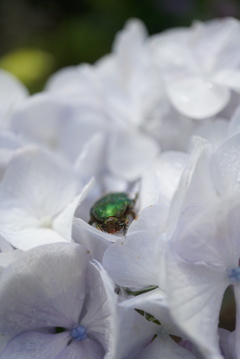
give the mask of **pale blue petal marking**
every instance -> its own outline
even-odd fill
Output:
[[[87,332],[85,327],[80,325],[81,326],[76,327],[71,330],[71,335],[73,339],[77,341],[81,341],[87,338]]]
[[[228,276],[231,282],[233,283],[240,282],[240,267],[236,267],[228,271]]]
[[[169,333],[166,328],[162,325],[161,324],[157,332],[158,336],[160,336],[162,338],[168,335],[169,335]]]

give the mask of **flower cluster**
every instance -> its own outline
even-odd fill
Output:
[[[176,28],[149,37],[143,23],[136,19],[128,21],[124,29],[116,35],[112,51],[93,65],[83,64],[62,69],[50,78],[42,92],[30,96],[24,86],[5,71],[0,72],[0,359],[203,359],[240,359],[240,219],[240,22],[233,17],[204,23],[196,22],[189,28]],[[219,326],[219,318],[224,294],[229,285],[233,289],[236,305],[236,326],[233,332]]]

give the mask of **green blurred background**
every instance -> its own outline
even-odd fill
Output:
[[[170,27],[190,25],[193,19],[205,20],[213,17],[230,16],[240,17],[240,5],[239,0],[99,0],[0,0],[0,67],[6,69],[19,77],[32,92],[40,91],[49,74],[62,67],[87,62],[93,63],[97,59],[111,50],[111,46],[115,33],[122,28],[126,20],[131,17],[138,17],[144,21],[150,34],[158,32]]]

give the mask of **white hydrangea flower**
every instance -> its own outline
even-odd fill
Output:
[[[230,89],[240,91],[240,73],[239,69],[240,61],[240,53],[238,43],[240,32],[240,25],[237,19],[229,18],[218,20],[213,20],[205,23],[197,22],[190,28],[171,30],[153,37],[152,42],[152,47],[156,57],[156,61],[161,70],[163,77],[165,81],[169,98],[176,109],[187,116],[197,119],[201,119],[213,116],[219,112],[226,106],[230,99]]]
[[[120,308],[119,314],[121,317],[120,322],[128,324],[128,330],[120,333],[120,342],[124,343],[123,345],[119,345],[119,351],[123,353],[129,353],[121,356],[128,359],[137,358],[145,359],[150,358],[162,359],[160,358],[172,358],[176,359],[185,358],[191,359],[195,358],[194,354],[190,351],[181,346],[181,341],[177,344],[172,337],[179,338],[183,337],[183,335],[172,320],[168,307],[168,305],[165,294],[158,289],[145,293],[121,302],[119,306]],[[136,313],[136,308],[138,312]]]
[[[126,24],[123,30],[119,32],[116,36],[111,54],[102,58],[96,64],[97,71],[105,91],[106,100],[108,104],[112,117],[118,117],[129,127],[136,127],[152,134],[161,127],[159,119],[169,110],[169,106],[163,85],[161,76],[152,59],[151,52],[148,47],[148,40],[147,31],[143,23],[139,20],[135,19],[131,19]]]
[[[107,118],[102,108],[93,102],[85,103],[83,99],[79,100],[61,97],[54,94],[42,93],[31,96],[21,102],[11,113],[10,119],[13,130],[20,134],[26,141],[40,145],[58,153],[73,162],[80,153],[87,142],[97,133],[102,132],[106,132],[107,126]]]
[[[75,210],[87,191],[87,187],[79,194],[81,188],[81,184],[70,167],[60,161],[49,153],[34,147],[19,149],[10,162],[0,186],[0,214],[0,234],[11,244],[15,247],[25,250],[45,243],[64,242],[71,242],[72,223]]]
[[[165,113],[166,98],[162,101],[161,79],[157,79],[158,71],[154,71],[154,67],[145,45],[144,25],[139,21],[132,20],[118,36],[115,43],[113,53],[92,67],[81,65],[75,68],[68,68],[57,73],[49,82],[47,89],[52,94],[67,98],[79,98],[95,108],[100,102],[107,118],[107,144],[105,153],[107,170],[114,175],[129,181],[136,180],[154,161],[160,150],[160,146],[153,136],[148,134],[147,127],[152,116],[155,123],[159,123],[155,108],[159,108],[160,113]],[[79,130],[75,127],[71,135],[74,140]],[[92,126],[99,129],[99,124]],[[152,133],[157,133],[154,126]],[[136,67],[136,61],[139,57],[139,60]],[[147,112],[153,111],[152,115]],[[153,72],[152,77],[149,72]],[[81,131],[86,136],[85,131]]]
[[[234,195],[204,209],[200,208],[196,211],[185,210],[172,239],[173,250],[168,259],[168,278],[166,288],[171,310],[178,325],[198,346],[205,358],[223,358],[219,347],[218,326],[220,309],[224,292],[229,285],[233,285],[237,304],[239,299],[239,275],[240,269],[239,265],[240,253],[239,230],[239,200]],[[237,336],[239,329],[239,311],[237,305],[236,326]],[[235,349],[238,357],[240,352],[239,342],[235,341]]]
[[[25,359],[33,357],[37,359],[48,358],[77,358],[82,357],[90,359],[113,359],[115,355],[115,337],[116,299],[111,282],[99,264],[89,263],[90,256],[87,250],[79,245],[60,244],[45,245],[26,252],[10,265],[6,269],[2,275],[0,283],[0,326],[1,340],[0,355],[2,359]]]

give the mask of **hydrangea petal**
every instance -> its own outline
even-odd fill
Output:
[[[168,220],[168,232],[170,237],[173,232],[181,214],[186,208],[196,207],[199,208],[208,208],[209,203],[214,203],[216,201],[217,195],[212,182],[209,169],[209,163],[212,152],[212,148],[207,141],[200,139],[197,143],[191,155],[181,176],[178,189],[173,198]]]
[[[161,338],[161,339],[157,337],[154,341],[141,351],[140,355],[137,357],[140,359],[150,359],[148,358],[155,359],[169,358],[174,359],[194,359],[195,357],[192,353],[175,343],[173,339],[168,336]]]
[[[152,339],[156,331],[156,324],[146,320],[144,317],[131,308],[132,309],[121,307],[119,311],[119,317],[118,321],[119,329],[119,339],[117,351],[118,354],[117,359],[125,358],[129,359],[137,357],[141,352],[143,347],[145,347]]]
[[[110,170],[114,173],[125,178],[130,181],[137,179],[144,171],[148,169],[155,159],[159,152],[159,148],[157,144],[154,140],[147,136],[143,134],[124,130],[114,134],[111,138],[109,150],[109,155],[108,162]]]
[[[222,143],[218,149],[214,152],[211,159],[210,168],[213,181],[217,189],[222,196],[234,192],[235,190],[239,190],[240,163],[240,155],[239,157],[240,149],[240,134],[236,134],[228,139]]]
[[[54,334],[32,331],[24,333],[17,336],[11,341],[9,343],[5,349],[1,354],[1,359],[30,359],[34,358],[39,359],[44,359],[49,358],[53,359],[58,358],[58,354],[62,352],[67,345],[69,338],[69,333],[68,332],[52,335]]]
[[[240,71],[231,69],[227,69],[217,72],[214,77],[213,75],[214,82],[220,85],[224,85],[229,88],[238,92],[240,92]]]
[[[159,257],[161,257],[162,253],[159,254],[159,247],[162,242],[156,235],[155,233],[140,231],[142,232],[135,232],[126,236],[126,238],[120,239],[107,249],[103,258],[103,264],[110,275],[118,285],[128,287],[141,287],[152,285],[159,285],[158,271],[159,271]],[[163,269],[163,260],[160,261],[161,269]]]
[[[72,235],[75,242],[84,245],[90,252],[94,259],[99,260],[97,261],[102,262],[102,258],[105,251],[109,246],[110,244],[118,239],[118,237],[99,230],[90,225],[83,220],[79,218],[75,218],[73,224],[73,231]]]
[[[32,96],[21,102],[12,112],[10,118],[11,125],[13,129],[22,135],[25,140],[35,143],[44,145],[52,149],[56,149],[59,146],[58,129],[60,119],[62,120],[66,117],[67,111],[66,105],[61,101],[59,99],[47,96],[43,92]]]
[[[1,85],[0,90],[0,114],[2,121],[4,120],[4,116],[11,107],[22,100],[28,95],[28,91],[24,85],[11,74],[1,69],[0,72],[0,81]]]
[[[55,219],[53,223],[53,228],[65,238],[71,241],[72,235],[72,228],[74,216],[74,214],[77,208],[82,202],[93,185],[94,181],[92,178],[85,186],[80,194],[73,199],[65,209],[65,210],[60,213]]]
[[[79,186],[77,179],[74,175],[73,171],[61,160],[53,156],[48,152],[33,146],[18,150],[12,159],[6,172],[2,183],[1,192],[1,209],[4,210],[3,199],[8,202],[10,198],[15,198],[21,202],[23,207],[25,205],[32,209],[32,216],[39,217],[40,220],[43,217],[52,217],[64,209],[77,193]]]
[[[228,285],[227,278],[221,270],[215,270],[203,264],[193,264],[178,260],[174,257],[170,256],[168,262],[168,280],[167,293],[169,301],[169,305],[174,319],[178,326],[191,338],[193,342],[197,344],[205,359],[216,358],[223,359],[219,347],[218,329],[219,315],[223,295],[225,290]]]
[[[154,164],[142,177],[140,197],[140,201],[141,209],[147,206],[152,205],[158,203],[169,205],[176,190],[180,179],[181,174],[186,163],[188,157],[186,153],[181,152],[177,152],[169,151],[170,152],[165,152],[158,158]]]
[[[0,333],[4,335],[11,335],[12,337],[26,331],[35,330],[39,328],[50,328],[59,327],[72,328],[78,321],[85,296],[86,284],[85,279],[87,264],[90,256],[86,253],[86,249],[79,245],[71,244],[53,244],[55,245],[42,246],[26,252],[16,261],[5,270],[1,278],[0,287]]]
[[[53,359],[77,359],[81,358],[88,359],[100,359],[104,358],[104,351],[100,344],[93,340],[89,338],[87,338],[87,339],[81,342],[82,343],[73,342],[67,347],[55,358]]]
[[[240,106],[237,106],[237,107],[234,112],[230,122],[229,125],[228,133],[228,137],[230,137],[240,132]]]
[[[168,206],[165,206],[160,204],[156,204],[144,208],[141,212],[137,214],[137,216],[130,225],[128,229],[128,235],[135,233],[133,232],[137,232],[146,231],[155,232],[156,235],[164,233],[166,229],[166,221],[168,213]]]
[[[195,119],[202,119],[210,117],[216,114],[222,110],[228,103],[230,98],[230,94],[229,90],[225,87],[221,85],[216,84],[199,76],[200,77],[190,77],[180,81],[176,81],[167,86],[167,90],[171,101],[175,108],[183,114],[187,116],[191,117]]]
[[[97,261],[93,261],[90,265],[87,281],[88,281],[88,300],[84,309],[86,310],[86,315],[81,320],[81,324],[87,328],[90,337],[95,338],[98,343],[101,343],[105,351],[106,357],[110,359],[114,357],[116,348],[116,342],[117,340],[116,336],[117,306],[116,308],[117,300],[117,296],[114,290],[115,288],[114,283],[112,282],[104,268]]]

